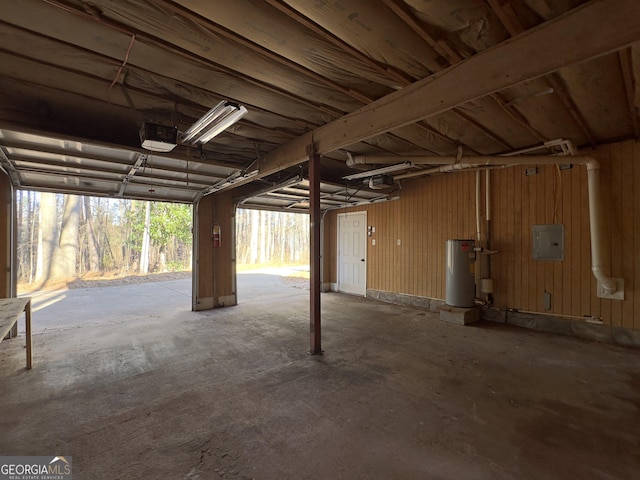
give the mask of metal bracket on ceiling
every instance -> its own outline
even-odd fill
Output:
[[[145,153],[139,153],[136,160],[134,164],[130,169],[126,176],[123,179],[119,191],[118,196],[121,197],[123,196],[127,185],[141,167],[146,164],[146,161],[149,155]]]

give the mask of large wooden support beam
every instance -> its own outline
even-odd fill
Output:
[[[386,96],[288,143],[270,153],[260,161],[259,176],[265,176],[279,170],[306,161],[306,147],[312,134],[317,154],[325,154],[377,135],[426,118],[525,81],[555,72],[563,67],[591,59],[626,47],[640,40],[640,3],[636,0],[593,0],[567,13],[444,70]]]
[[[315,355],[322,354],[321,341],[321,261],[320,236],[321,230],[320,187],[320,156],[313,151],[313,146],[308,147],[309,165],[309,190],[310,234],[311,236],[310,247],[310,354]]]
[[[194,239],[193,294],[192,310],[196,311],[236,305],[237,297],[235,286],[235,209],[230,192],[222,192],[217,194],[205,196],[195,205],[194,214]]]

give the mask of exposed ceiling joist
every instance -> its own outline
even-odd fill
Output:
[[[428,77],[372,103],[356,111],[317,129],[312,133],[299,137],[268,154],[260,163],[260,177],[306,160],[306,146],[312,141],[320,154],[331,152],[368,138],[414,122],[527,80],[550,74],[568,64],[577,63],[627,47],[640,37],[640,4],[635,0],[604,0],[588,3],[520,35],[516,38],[480,53],[446,70]],[[556,55],[548,55],[553,50]]]

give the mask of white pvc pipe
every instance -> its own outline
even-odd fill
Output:
[[[396,179],[405,178],[439,172],[449,172],[459,170],[466,170],[475,168],[524,165],[553,165],[570,163],[584,165],[587,169],[591,244],[592,272],[594,276],[602,286],[605,294],[610,294],[618,292],[618,286],[616,280],[612,278],[605,268],[603,259],[604,255],[602,241],[603,236],[602,211],[600,192],[600,166],[598,161],[592,157],[586,156],[558,156],[527,155],[510,157],[500,156],[471,156],[460,159],[452,156],[434,157],[421,156],[415,157],[402,156],[403,160],[418,164],[441,165],[441,167],[436,167],[405,175],[395,177]],[[364,163],[374,163],[370,158],[385,159],[379,163],[398,161],[398,157],[369,157],[359,156],[360,161]]]
[[[490,206],[490,171],[488,168],[485,172],[485,200],[486,220],[488,223],[491,219]]]

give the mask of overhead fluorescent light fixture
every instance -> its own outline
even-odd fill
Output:
[[[190,127],[187,131],[182,134],[181,142],[187,144],[202,144],[206,143],[245,116],[248,112],[244,106],[227,101],[222,101],[210,110]]]
[[[254,177],[258,175],[259,171],[257,169],[250,172],[246,172],[238,171],[230,175],[225,179],[220,181],[214,185],[209,187],[202,192],[202,195],[207,195],[223,190],[232,186],[237,182],[249,179]]]
[[[348,180],[352,180],[371,177],[413,168],[413,163],[408,161],[398,164],[389,166],[367,171],[349,175],[342,177],[343,179]]]

